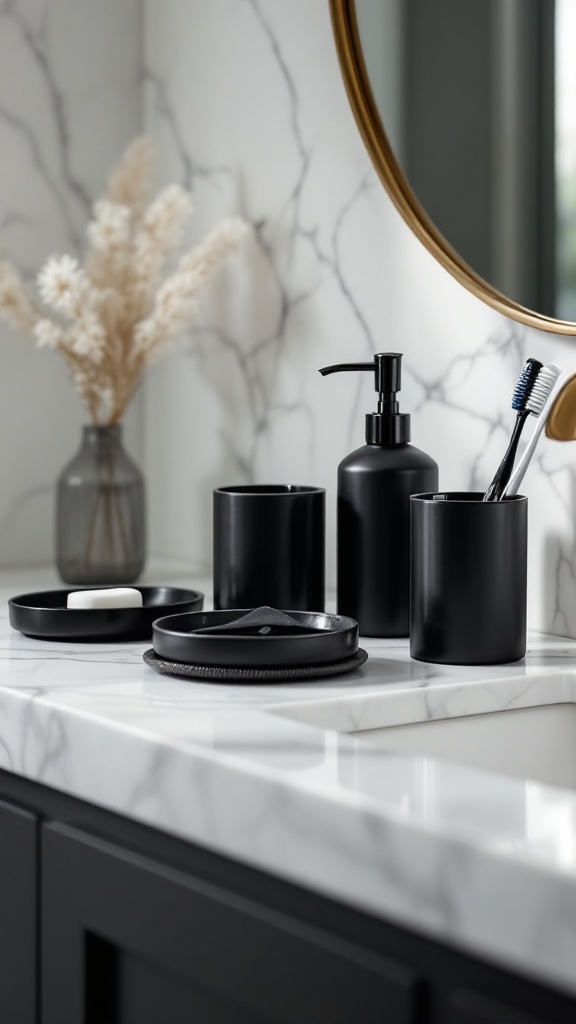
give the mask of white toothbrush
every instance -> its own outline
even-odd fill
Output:
[[[535,427],[528,443],[511,477],[502,494],[502,498],[516,494],[526,472],[555,399],[566,383],[573,375],[573,371],[563,372],[561,368],[555,364],[551,363],[544,366],[540,372],[544,377],[544,386],[548,386],[547,398],[538,414]]]

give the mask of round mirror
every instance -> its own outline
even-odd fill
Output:
[[[576,64],[572,52],[576,41],[576,0],[330,0],[336,41],[347,90],[360,129],[374,163],[388,191],[414,231],[450,272],[487,303],[521,322],[565,334],[576,334]]]

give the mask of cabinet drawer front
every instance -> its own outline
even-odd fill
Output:
[[[220,1019],[257,1024],[350,1024],[414,1024],[418,985],[411,971],[367,949],[228,891],[66,826],[52,824],[43,829],[43,990],[44,1024],[75,1024],[84,1019],[86,996],[83,978],[89,976],[96,992],[114,991],[113,1020],[127,1024],[153,1019],[135,1007],[143,992],[133,981],[149,964],[150,992],[167,993],[161,998],[178,1000],[179,1005],[221,1007]],[[116,951],[116,979],[98,978],[94,966],[86,967],[87,935],[96,935]],[[82,983],[70,983],[73,972]]]
[[[0,801],[0,1021],[12,1024],[32,1024],[36,1019],[36,960],[37,870],[38,820],[33,814]]]

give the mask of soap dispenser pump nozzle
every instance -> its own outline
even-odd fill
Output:
[[[399,406],[396,395],[401,388],[401,367],[402,353],[376,353],[372,362],[365,362],[336,364],[322,368],[319,372],[324,376],[335,372],[360,371],[372,371],[375,376],[375,389],[378,393],[378,412],[366,414],[366,440],[368,444],[382,445],[407,443],[410,439],[410,415],[399,413]]]

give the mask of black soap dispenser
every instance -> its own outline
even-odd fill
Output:
[[[403,637],[409,635],[410,597],[410,495],[438,490],[438,466],[430,456],[410,445],[410,416],[399,412],[397,394],[401,386],[401,353],[377,353],[372,362],[332,365],[319,370],[322,375],[344,371],[372,371],[375,375],[375,388],[379,395],[377,412],[366,415],[366,445],[351,453],[340,463],[338,473],[337,571],[337,609],[339,614],[350,616],[358,621],[362,635],[377,637]]]

